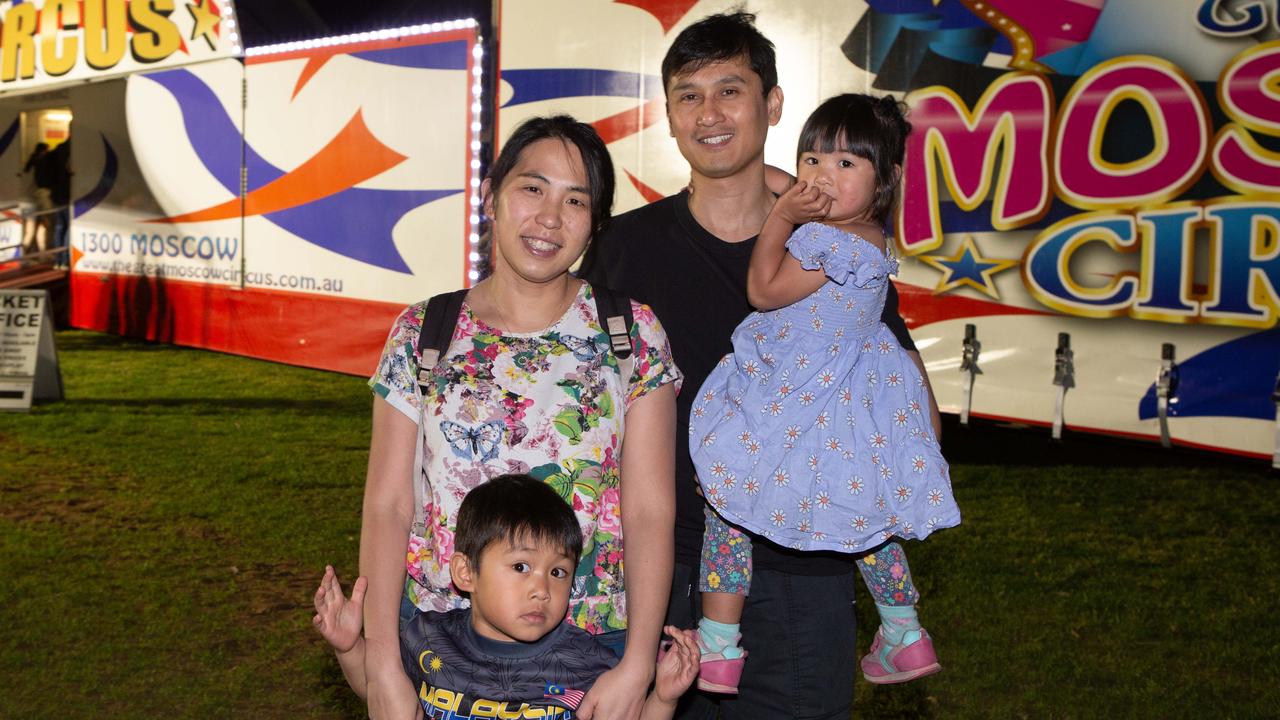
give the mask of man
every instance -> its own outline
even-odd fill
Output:
[[[708,17],[680,32],[663,60],[662,73],[671,133],[692,170],[689,189],[617,217],[587,253],[581,275],[649,304],[666,328],[677,364],[685,374],[684,390],[678,396],[676,559],[667,623],[690,628],[698,619],[697,580],[703,528],[703,500],[698,495],[688,445],[688,418],[694,395],[714,365],[731,349],[730,336],[737,324],[751,312],[746,293],[747,268],[755,239],[776,198],[765,184],[764,145],[769,127],[780,120],[784,96],[778,87],[773,46],[753,25],[754,15],[741,12]],[[754,536],[754,576],[742,622],[743,646],[749,654],[737,699],[722,699],[719,707],[725,718],[848,718],[857,659],[854,641],[854,569],[851,556],[834,553],[795,553]],[[883,318],[919,365],[918,356],[897,310],[897,294],[891,287]],[[681,707],[680,718],[714,717],[714,697],[690,693]]]

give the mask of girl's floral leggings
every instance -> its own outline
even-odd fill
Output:
[[[706,517],[700,574],[699,590],[703,592],[749,594],[752,566],[751,541],[745,534],[728,524],[708,506],[703,509]],[[856,564],[876,604],[888,606],[911,606],[918,601],[919,595],[915,587],[904,550],[898,542],[890,541],[876,549],[859,556]]]

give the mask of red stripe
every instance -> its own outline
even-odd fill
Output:
[[[635,188],[642,196],[646,201],[651,203],[661,199],[665,196],[662,193],[641,181],[628,171],[624,169],[625,174]]]
[[[630,136],[658,122],[664,116],[665,98],[657,98],[638,106],[595,121],[592,125],[606,145]]]
[[[372,375],[392,323],[404,305],[252,288],[241,290],[222,286],[130,276],[108,276],[76,272],[71,276],[72,302],[71,323],[74,327],[229,353],[362,376]]]
[[[1136,440],[1159,442],[1160,436],[1156,434],[1126,431],[1068,423],[1064,423],[1064,428],[1071,431]],[[1237,456],[1261,459],[1271,459],[1271,454],[1227,447],[1187,440],[1174,437],[1170,439],[1174,445],[1183,446],[1200,450],[1210,450]],[[1013,422],[1041,427],[1052,427],[1053,422],[993,413],[971,411],[971,417],[1007,422]]]
[[[687,14],[692,7],[697,4],[697,0],[615,0],[621,4],[630,5],[644,10],[657,19],[662,26],[665,33],[669,33],[676,23]]]
[[[954,294],[935,295],[927,288],[909,284],[899,281],[894,282],[900,297],[900,309],[902,317],[910,329],[946,320],[975,318],[987,316],[1018,315],[1029,315],[1050,316],[1056,313],[1004,304],[999,302],[976,299]]]

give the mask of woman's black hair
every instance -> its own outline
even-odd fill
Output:
[[[507,140],[489,170],[490,191],[496,197],[506,177],[518,162],[521,154],[529,146],[543,139],[557,139],[576,148],[581,156],[587,177],[592,225],[592,238],[602,232],[611,215],[615,184],[614,168],[607,147],[594,128],[567,115],[557,115],[548,117],[534,117],[520,124]]]
[[[827,152],[843,151],[868,159],[877,173],[875,195],[868,212],[870,219],[881,225],[886,224],[894,209],[907,139],[912,129],[899,102],[889,96],[878,98],[863,94],[842,94],[826,100],[806,120],[797,145],[797,163],[805,151]]]
[[[742,58],[761,79],[763,91],[766,96],[777,84],[776,60],[774,46],[754,25],[756,15],[739,10],[735,12],[711,15],[687,27],[678,34],[663,59],[661,70],[664,91],[669,88],[672,80],[678,74],[694,72],[708,65]]]
[[[583,548],[580,526],[571,507],[551,486],[526,474],[500,475],[472,489],[464,498],[459,511],[455,537],[455,552],[464,554],[474,568],[478,568],[482,552],[492,543],[503,540],[513,543],[526,540],[563,549],[576,566]]]

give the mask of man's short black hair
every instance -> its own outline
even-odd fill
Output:
[[[455,537],[455,552],[463,554],[475,569],[479,567],[481,552],[491,544],[504,539],[513,544],[521,540],[563,548],[576,566],[582,552],[582,540],[580,526],[572,509],[549,485],[526,474],[511,474],[498,476],[476,487],[466,495],[460,507]]]
[[[734,12],[711,15],[687,27],[679,33],[664,57],[661,68],[664,92],[668,89],[675,75],[694,72],[708,65],[742,58],[761,79],[763,91],[766,95],[777,85],[777,73],[774,46],[754,25],[756,15],[741,10]]]

